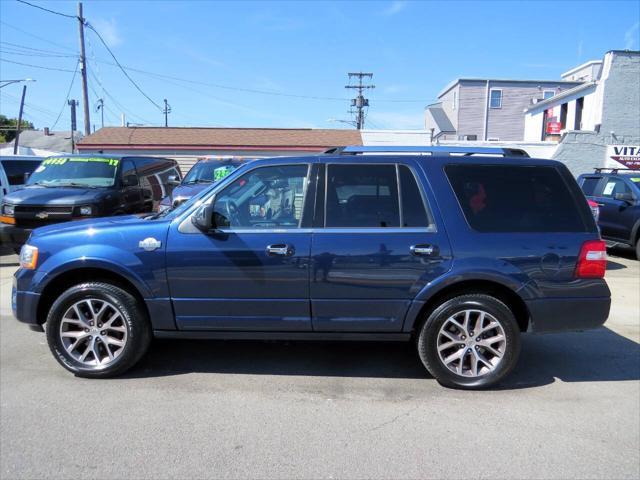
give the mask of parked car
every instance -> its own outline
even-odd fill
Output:
[[[443,385],[469,389],[493,386],[516,366],[522,332],[555,332],[599,327],[607,320],[611,294],[604,279],[607,254],[590,211],[574,178],[563,164],[555,161],[496,155],[504,150],[495,148],[469,148],[466,156],[449,155],[445,147],[394,148],[415,155],[366,155],[367,147],[351,147],[336,155],[261,159],[244,165],[219,182],[174,209],[145,218],[132,216],[76,222],[36,229],[20,253],[20,268],[15,274],[12,302],[16,318],[39,331],[45,323],[47,340],[54,358],[77,376],[100,378],[122,374],[143,356],[152,337],[175,338],[414,341],[424,367]]]
[[[599,210],[599,218],[598,222],[602,236],[609,246],[621,245],[635,248],[636,256],[640,261],[640,171],[627,169],[611,169],[597,168],[593,174],[583,174],[578,177],[578,182],[588,199],[597,203]]]
[[[23,186],[27,177],[37,168],[43,159],[42,157],[32,156],[0,156],[0,202],[3,200],[4,196]]]
[[[156,208],[161,198],[172,191],[173,185],[168,180],[171,176],[180,178],[179,168],[175,160],[159,158],[104,155],[68,155],[47,158],[35,169],[24,187],[5,196],[0,206],[0,239],[4,245],[19,249],[34,228],[73,220],[116,215],[149,212]]]
[[[168,209],[176,207],[196,194],[211,186],[211,184],[222,179],[242,164],[255,159],[254,157],[206,157],[198,160],[188,172],[181,182],[170,179],[177,185],[170,194],[164,197],[160,203],[159,207],[159,211],[164,211]]]

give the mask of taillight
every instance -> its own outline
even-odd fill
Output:
[[[599,204],[591,200],[588,200],[588,203],[591,210],[593,216],[596,222],[597,224],[599,220]]]
[[[581,248],[576,268],[575,274],[577,278],[603,278],[605,274],[607,261],[606,258],[606,245],[604,241],[600,240],[592,240],[584,243]]]

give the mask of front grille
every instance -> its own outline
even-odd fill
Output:
[[[51,206],[43,205],[39,206],[27,205],[16,205],[14,208],[16,213],[30,213],[37,214],[35,213],[45,212],[49,214],[64,214],[71,215],[74,207],[68,206]]]

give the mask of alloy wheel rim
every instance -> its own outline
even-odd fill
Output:
[[[449,317],[440,328],[437,339],[437,349],[440,360],[449,370],[458,375],[473,378],[480,377],[494,371],[502,361],[505,353],[507,344],[505,332],[500,322],[491,314],[482,310],[468,309],[456,313]]]
[[[112,363],[121,355],[127,342],[128,334],[123,314],[111,303],[101,299],[89,298],[77,302],[67,309],[60,324],[60,337],[65,351],[77,361],[86,366],[106,366]]]

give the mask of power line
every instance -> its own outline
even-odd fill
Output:
[[[85,21],[85,26],[93,31],[98,37],[119,68],[127,78],[142,95],[161,111],[162,111],[162,107],[161,107],[147,95],[131,77],[126,71],[120,63],[105,41],[97,30],[89,23]]]
[[[24,50],[33,51],[42,53],[57,54],[63,54],[67,55],[63,52],[50,50],[41,49],[13,43],[12,42],[0,41],[0,44],[3,44],[12,47]]]
[[[4,59],[5,58],[0,58],[0,62],[2,62],[14,64],[31,67],[36,68],[53,71],[58,71],[62,72],[73,73],[73,70],[65,69],[61,69],[57,68],[40,66],[31,64],[13,61]]]
[[[65,50],[71,51],[75,52],[75,50],[63,45],[54,42],[49,39],[36,35],[20,28],[0,20],[0,24],[4,25],[26,35],[37,39],[49,44],[56,46]]]
[[[52,54],[21,50],[10,47],[0,47],[0,53],[11,55],[26,56],[38,57],[53,58],[69,58],[76,57],[76,55],[66,54]]]
[[[50,128],[53,130],[57,124],[60,119],[69,99],[70,95],[75,79],[78,70],[79,62],[77,62],[76,65],[67,93],[61,109],[52,127]]]
[[[65,17],[73,19],[77,19],[77,17],[73,15],[70,15],[59,12],[52,10],[36,5],[30,3],[23,0],[17,0],[18,2],[29,6],[38,9],[42,10],[46,12]]]

